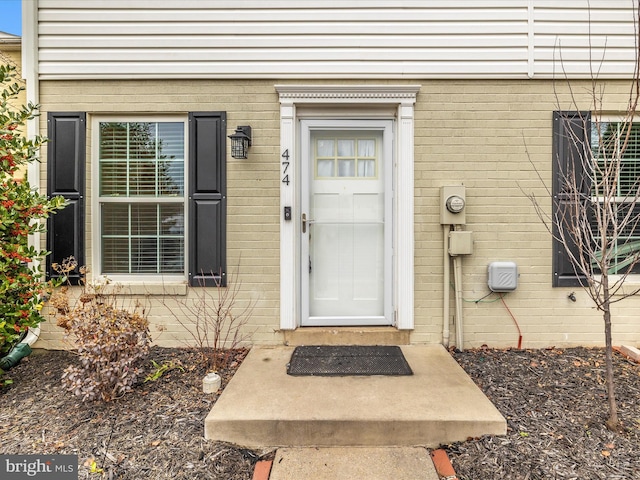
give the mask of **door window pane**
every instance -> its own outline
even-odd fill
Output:
[[[316,176],[327,178],[377,178],[376,166],[378,161],[377,154],[377,140],[366,134],[361,137],[357,134],[348,136],[344,133],[339,135],[331,132],[321,132],[322,137],[315,140],[315,153]],[[333,134],[333,138],[326,138]]]
[[[334,141],[327,139],[319,139],[317,142],[317,157],[334,157]]]
[[[348,160],[338,160],[338,177],[355,177],[355,161],[353,158]]]
[[[371,139],[359,139],[358,142],[358,155],[361,157],[375,157],[375,140]]]
[[[317,177],[334,177],[334,160],[317,160]]]
[[[375,166],[375,160],[360,160],[358,163],[358,177],[376,177]]]
[[[350,139],[351,140],[338,140],[338,146],[337,157],[351,157],[355,156],[355,141]]]

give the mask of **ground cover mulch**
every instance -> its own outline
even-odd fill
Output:
[[[0,389],[0,454],[73,454],[79,457],[79,478],[148,479],[197,479],[248,480],[252,478],[254,465],[262,453],[219,442],[211,442],[204,439],[204,420],[219,394],[203,394],[202,379],[206,373],[195,350],[152,347],[147,365],[149,373],[155,372],[151,359],[159,365],[171,363],[175,367],[156,380],[143,383],[120,399],[110,402],[82,402],[61,387],[61,378],[64,368],[78,360],[71,352],[53,351],[32,354],[7,373],[14,383],[8,388]],[[228,367],[220,372],[224,388],[246,354],[246,350],[234,351]]]
[[[0,454],[77,454],[80,462],[79,478],[150,479],[200,479],[251,480],[255,463],[261,456],[271,457],[272,452],[254,451],[236,445],[207,441],[203,438],[204,420],[219,395],[202,393],[202,378],[206,372],[199,364],[197,350],[152,348],[149,359],[159,364],[170,362],[181,366],[165,373],[156,381],[144,382],[123,398],[110,403],[82,402],[63,389],[60,380],[64,368],[77,360],[71,352],[33,353],[8,373],[15,384],[0,391]],[[615,361],[618,401],[626,432],[613,434],[604,427],[607,412],[604,379],[604,355],[601,349],[574,348],[541,350],[504,350],[482,349],[451,353],[508,420],[507,436],[490,436],[445,446],[460,480],[516,479],[521,480],[551,479],[612,480],[640,479],[640,366],[616,354]],[[247,352],[238,352],[228,368],[221,372],[224,388]],[[92,464],[103,473],[91,473]]]
[[[613,480],[640,479],[640,366],[619,354],[614,354],[614,367],[619,415],[625,429],[622,433],[611,432],[604,426],[608,413],[605,380],[605,366],[604,349],[572,348],[568,349],[528,350],[501,350],[483,349],[452,353],[454,357],[480,387],[507,420],[508,431],[506,436],[488,436],[449,446],[447,451],[460,480],[500,479],[527,480],[547,479]]]

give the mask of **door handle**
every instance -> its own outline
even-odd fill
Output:
[[[301,217],[302,225],[302,233],[306,233],[308,225],[310,227],[314,221],[313,219],[307,219],[307,216],[304,212]]]

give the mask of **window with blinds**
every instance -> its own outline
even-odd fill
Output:
[[[98,144],[101,257],[101,273],[108,274],[183,274],[185,270],[185,122],[181,121],[156,122],[99,122]]]
[[[615,189],[614,203],[612,208],[617,218],[621,219],[629,215],[639,219],[640,211],[640,203],[637,199],[640,177],[640,123],[629,124],[625,122],[615,121],[593,122],[591,133],[591,150],[597,166],[592,183],[591,193],[593,201],[603,205],[607,197],[612,197],[604,192]],[[617,239],[615,247],[616,253],[612,273],[624,273],[640,251],[640,229],[632,220],[624,230],[616,233]],[[592,218],[591,222],[593,235],[598,242],[601,238],[601,232],[596,220]],[[640,265],[634,265],[632,273],[640,273]],[[610,226],[612,231],[617,222],[612,222]],[[614,236],[613,230],[608,236]]]

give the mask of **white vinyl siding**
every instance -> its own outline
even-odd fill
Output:
[[[590,60],[598,67],[606,44],[606,61],[600,69],[600,77],[621,77],[633,72],[634,54],[633,2],[629,0],[455,0],[424,1],[420,0],[352,0],[330,1],[304,0],[244,1],[210,0],[39,0],[38,7],[39,74],[41,79],[114,78],[512,78],[548,77],[563,70],[558,64],[561,45],[564,70],[575,77],[590,76]],[[590,44],[596,48],[590,58]]]
[[[597,76],[601,78],[627,78],[633,74],[636,54],[636,34],[634,24],[637,14],[634,8],[635,0],[532,0],[534,7],[533,22],[534,50],[533,59],[536,77],[546,78],[563,76],[589,78]]]

